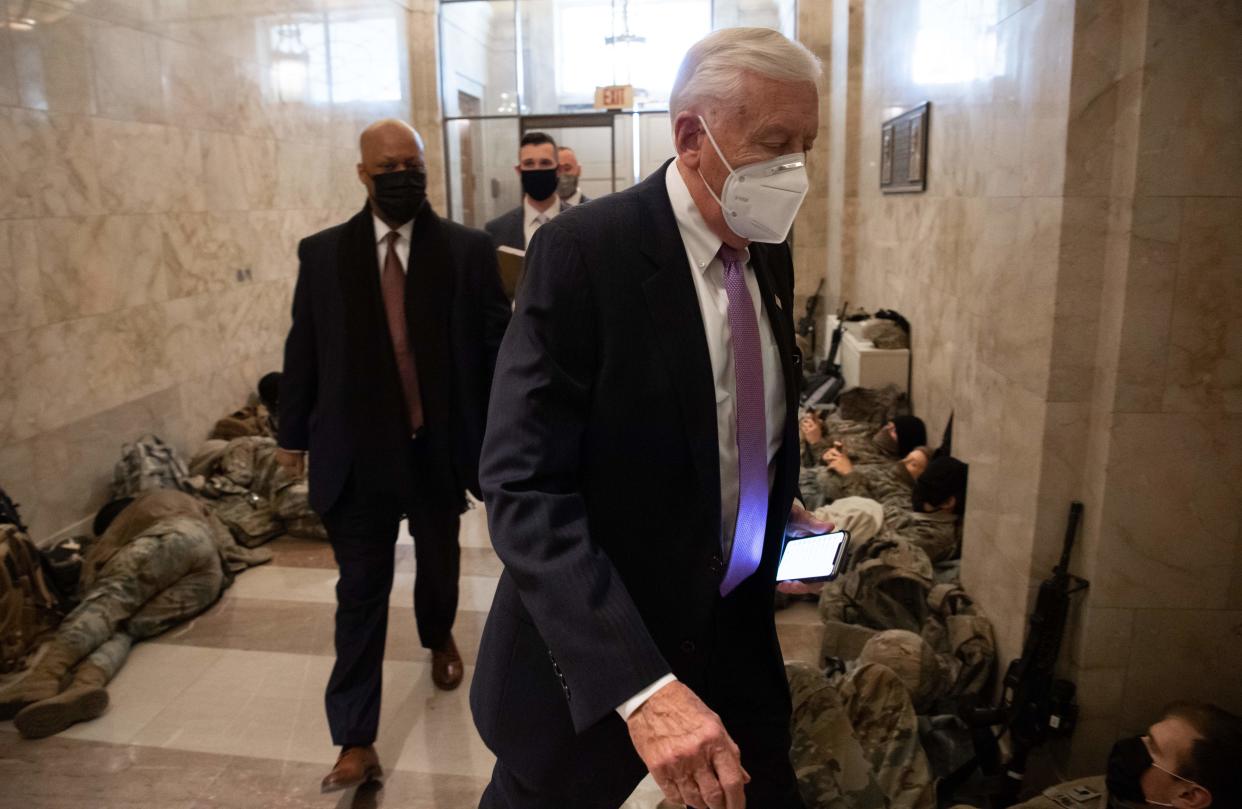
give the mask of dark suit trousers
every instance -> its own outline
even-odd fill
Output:
[[[405,516],[415,543],[414,611],[421,642],[424,648],[435,649],[447,642],[456,614],[460,565],[459,514],[455,507],[445,508],[440,498],[419,496],[421,492],[437,490],[427,483],[425,446],[413,441],[409,453],[416,485],[407,504],[380,499],[361,491],[353,474],[339,498],[323,518],[339,570],[335,624],[336,662],[326,690],[325,702],[333,743],[339,746],[372,744],[377,736],[382,690],[382,671],[388,622],[389,599],[394,575],[394,555],[400,520]]]
[[[720,600],[716,620],[716,636],[706,683],[693,686],[702,700],[720,716],[730,736],[742,750],[742,764],[753,780],[746,787],[747,806],[762,809],[804,809],[789,755],[791,740],[788,688],[778,650],[758,655],[752,647],[738,641],[740,637],[751,636],[755,626],[739,613],[740,601],[727,598]],[[479,809],[615,809],[632,793],[647,771],[631,744],[618,749],[613,738],[605,741],[598,725],[579,736],[574,761],[563,764],[563,788],[554,795],[534,792],[500,761],[494,767],[492,779],[481,800]]]

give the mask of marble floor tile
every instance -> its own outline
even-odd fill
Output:
[[[305,568],[290,568],[269,565],[249,570],[239,577],[225,594],[224,598],[257,598],[327,604],[335,604],[336,570]],[[460,581],[459,610],[470,610],[484,612],[489,611],[498,577],[462,575]],[[394,579],[390,601],[394,607],[409,606],[412,602],[414,579],[412,559],[407,568],[399,563]]]
[[[264,546],[274,553],[273,565],[281,567],[336,569],[336,564],[330,545],[322,540],[283,536]],[[499,577],[504,567],[490,546],[485,547],[465,546],[461,548],[462,575],[487,576]],[[396,557],[399,563],[413,558],[414,546],[407,533],[407,541],[399,542],[396,548]]]
[[[256,598],[232,598],[222,600],[204,614],[152,641],[157,644],[331,656],[333,652],[334,605]],[[401,661],[425,661],[429,653],[421,647],[412,607],[390,607],[385,659]],[[454,626],[454,636],[463,659],[468,665],[475,662],[486,613],[462,610],[458,613]]]

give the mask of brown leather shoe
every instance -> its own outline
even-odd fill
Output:
[[[328,793],[347,789],[380,779],[384,776],[374,746],[368,745],[343,748],[332,771],[321,781],[321,793]]]
[[[451,634],[442,648],[432,651],[432,676],[433,682],[438,688],[448,691],[456,689],[462,683],[464,672],[464,666],[460,655]]]

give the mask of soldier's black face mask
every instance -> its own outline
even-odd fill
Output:
[[[520,172],[523,191],[533,199],[537,201],[543,201],[555,193],[558,187],[558,177],[556,168],[549,169],[538,169],[524,170]]]
[[[403,224],[413,219],[426,198],[427,177],[425,171],[418,169],[404,170],[372,175],[374,190],[374,200],[385,217],[392,222]]]
[[[1171,803],[1152,801],[1145,797],[1141,784],[1141,778],[1146,771],[1155,765],[1150,753],[1142,737],[1136,736],[1117,741],[1110,752],[1106,777],[1106,784],[1110,798],[1118,798],[1130,803],[1172,807]],[[1175,773],[1169,773],[1179,778]]]

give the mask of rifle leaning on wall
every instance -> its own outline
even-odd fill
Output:
[[[1002,809],[1017,802],[1022,785],[1030,752],[1050,738],[1064,738],[1072,734],[1078,715],[1074,683],[1054,677],[1054,671],[1068,619],[1070,596],[1087,588],[1089,582],[1068,572],[1071,553],[1083,511],[1083,503],[1075,501],[1070,506],[1066,535],[1060,560],[1049,578],[1041,583],[1021,657],[1011,662],[1005,674],[1000,702],[994,707],[963,706],[961,717],[970,728],[976,757],[940,783],[940,798],[947,799],[977,767],[983,772],[991,809]],[[1012,754],[1003,762],[998,741],[1008,734]],[[999,734],[992,729],[999,726]]]
[[[801,400],[805,406],[826,405],[835,402],[844,386],[844,381],[841,366],[837,359],[845,327],[845,314],[849,303],[844,301],[837,315],[837,322],[833,332],[828,355],[820,368],[820,372],[805,379],[805,392]]]
[[[797,322],[796,333],[809,341],[811,357],[814,356],[818,331],[816,324],[816,314],[821,295],[825,284],[825,279],[821,279],[814,294],[807,299],[806,304],[805,315]],[[807,357],[808,363],[811,358]]]

